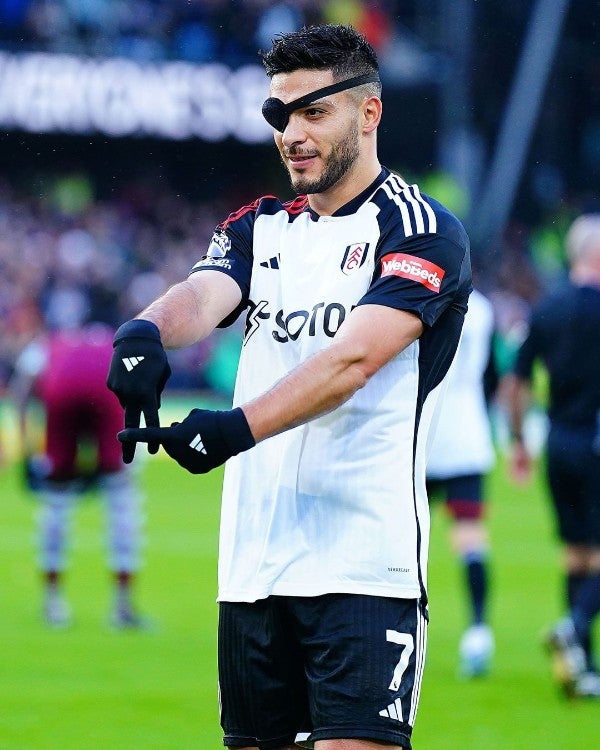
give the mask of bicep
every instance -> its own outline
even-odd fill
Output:
[[[351,354],[350,358],[358,364],[368,378],[423,334],[424,325],[419,317],[414,313],[382,305],[372,304],[364,304],[355,308],[340,328],[334,339],[334,345],[347,348]]]

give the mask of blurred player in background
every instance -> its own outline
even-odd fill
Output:
[[[494,315],[492,305],[483,294],[474,289],[471,295],[458,351],[449,371],[447,387],[434,428],[434,432],[427,467],[428,490],[431,499],[441,494],[452,519],[451,536],[454,549],[463,565],[468,598],[471,612],[471,624],[463,635],[459,646],[460,674],[466,677],[481,676],[489,670],[494,650],[494,637],[487,621],[489,540],[484,518],[484,478],[493,466],[495,458],[486,398],[486,388],[492,355],[492,343],[494,328]]]
[[[132,586],[139,564],[141,522],[140,494],[132,475],[132,469],[124,465],[116,434],[123,424],[122,410],[116,398],[105,387],[106,370],[111,359],[113,330],[100,323],[90,323],[84,326],[43,333],[26,346],[18,358],[9,391],[17,408],[28,484],[40,499],[39,528],[39,551],[45,586],[44,617],[49,626],[59,627],[69,625],[70,609],[61,586],[65,567],[71,512],[78,499],[93,485],[105,496],[111,567],[114,576],[115,594],[110,620],[114,627],[138,627],[142,623],[132,604]],[[28,405],[33,401],[41,403],[45,425],[43,454],[36,454],[36,439],[28,413]]]
[[[269,195],[231,214],[216,230],[206,256],[187,277],[118,330],[108,382],[125,406],[124,453],[130,461],[137,440],[147,442],[154,452],[159,446],[192,473],[204,473],[227,461],[223,493],[219,558],[219,685],[224,744],[229,747],[287,750],[302,741],[327,750],[409,748],[424,660],[427,611],[426,576],[429,518],[425,484],[424,446],[434,404],[457,345],[471,287],[470,255],[465,230],[449,211],[379,164],[376,137],[382,109],[377,59],[367,40],[348,26],[320,26],[281,36],[264,58],[272,92],[262,108],[298,198],[286,203]],[[163,347],[182,347],[208,335],[216,326],[229,324],[249,307],[232,411],[193,410],[179,425],[158,427],[159,396],[169,372]],[[142,410],[149,428],[137,427]]]
[[[523,420],[530,401],[530,385],[534,362],[540,360],[549,373],[549,432],[547,444],[547,478],[556,518],[558,534],[564,545],[565,587],[568,615],[549,632],[546,644],[553,657],[555,677],[569,696],[600,698],[600,678],[594,658],[591,636],[593,625],[600,611],[600,214],[581,215],[571,226],[566,237],[566,247],[570,268],[569,281],[542,300],[532,313],[529,332],[519,351],[509,392],[513,435],[513,476],[521,480],[527,477],[531,468],[531,460],[523,434]]]

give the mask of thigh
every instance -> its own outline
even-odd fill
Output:
[[[483,499],[483,478],[481,474],[471,474],[453,477],[446,480],[447,496],[446,504],[450,515],[457,520],[475,520],[480,519],[483,515],[484,506]]]
[[[402,746],[396,745],[384,744],[361,740],[326,740],[315,743],[314,750],[406,750]]]
[[[124,423],[123,411],[114,395],[106,388],[106,394],[102,394],[103,401],[99,401],[94,421],[94,439],[97,445],[97,468],[100,473],[109,473],[118,471],[123,468],[122,457],[122,447],[117,437],[117,433],[123,429]]]
[[[426,618],[420,601],[361,595],[331,594],[320,597],[292,600],[293,621],[304,655],[312,729],[308,735],[300,735],[297,740],[320,746],[343,747],[342,743],[333,740],[362,741],[365,748],[379,744],[410,748],[410,739],[418,705],[426,642]]]
[[[558,536],[565,542],[573,544],[586,544],[588,534],[583,503],[583,481],[586,460],[579,445],[573,445],[573,441],[577,441],[576,434],[565,435],[559,430],[551,430],[548,439],[546,463],[547,475],[551,498],[555,513]]]
[[[593,548],[600,549],[600,456],[594,452],[590,451],[588,462],[583,474],[582,502],[585,528],[587,529],[586,544]]]
[[[50,478],[57,481],[71,479],[76,475],[77,429],[78,414],[71,403],[63,400],[51,400],[46,403],[46,453],[50,461],[51,467]]]
[[[219,606],[219,629],[218,658],[221,722],[224,733],[224,743],[227,747],[275,750],[293,746],[297,732],[309,729],[306,686],[302,657],[294,637],[285,600],[279,597],[270,597],[253,603],[239,603],[221,602]]]

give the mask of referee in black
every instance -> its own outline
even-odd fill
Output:
[[[568,281],[542,299],[532,313],[528,335],[519,351],[508,391],[513,439],[513,475],[522,478],[529,473],[531,461],[523,437],[523,420],[530,398],[530,386],[533,364],[538,359],[546,367],[549,377],[549,431],[547,445],[547,477],[559,536],[565,547],[565,584],[568,614],[551,629],[545,642],[552,657],[555,678],[569,697],[600,698],[600,675],[594,661],[591,634],[594,621],[600,611],[600,213],[589,213],[576,219],[566,235],[566,248],[570,269]]]

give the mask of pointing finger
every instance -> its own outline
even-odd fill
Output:
[[[137,406],[132,406],[130,405],[125,407],[124,419],[126,428],[138,428],[140,423],[141,409]],[[122,454],[124,463],[128,464],[132,462],[135,454],[136,442],[122,443]]]
[[[144,407],[144,415],[145,423],[147,428],[160,428],[158,409],[155,403],[149,407]],[[159,450],[160,443],[156,441],[148,441],[148,449],[149,453],[154,454]]]
[[[153,427],[141,428],[127,428],[119,432],[117,436],[122,443],[126,444],[138,442],[149,443],[155,443],[159,444],[169,436],[170,428]]]

